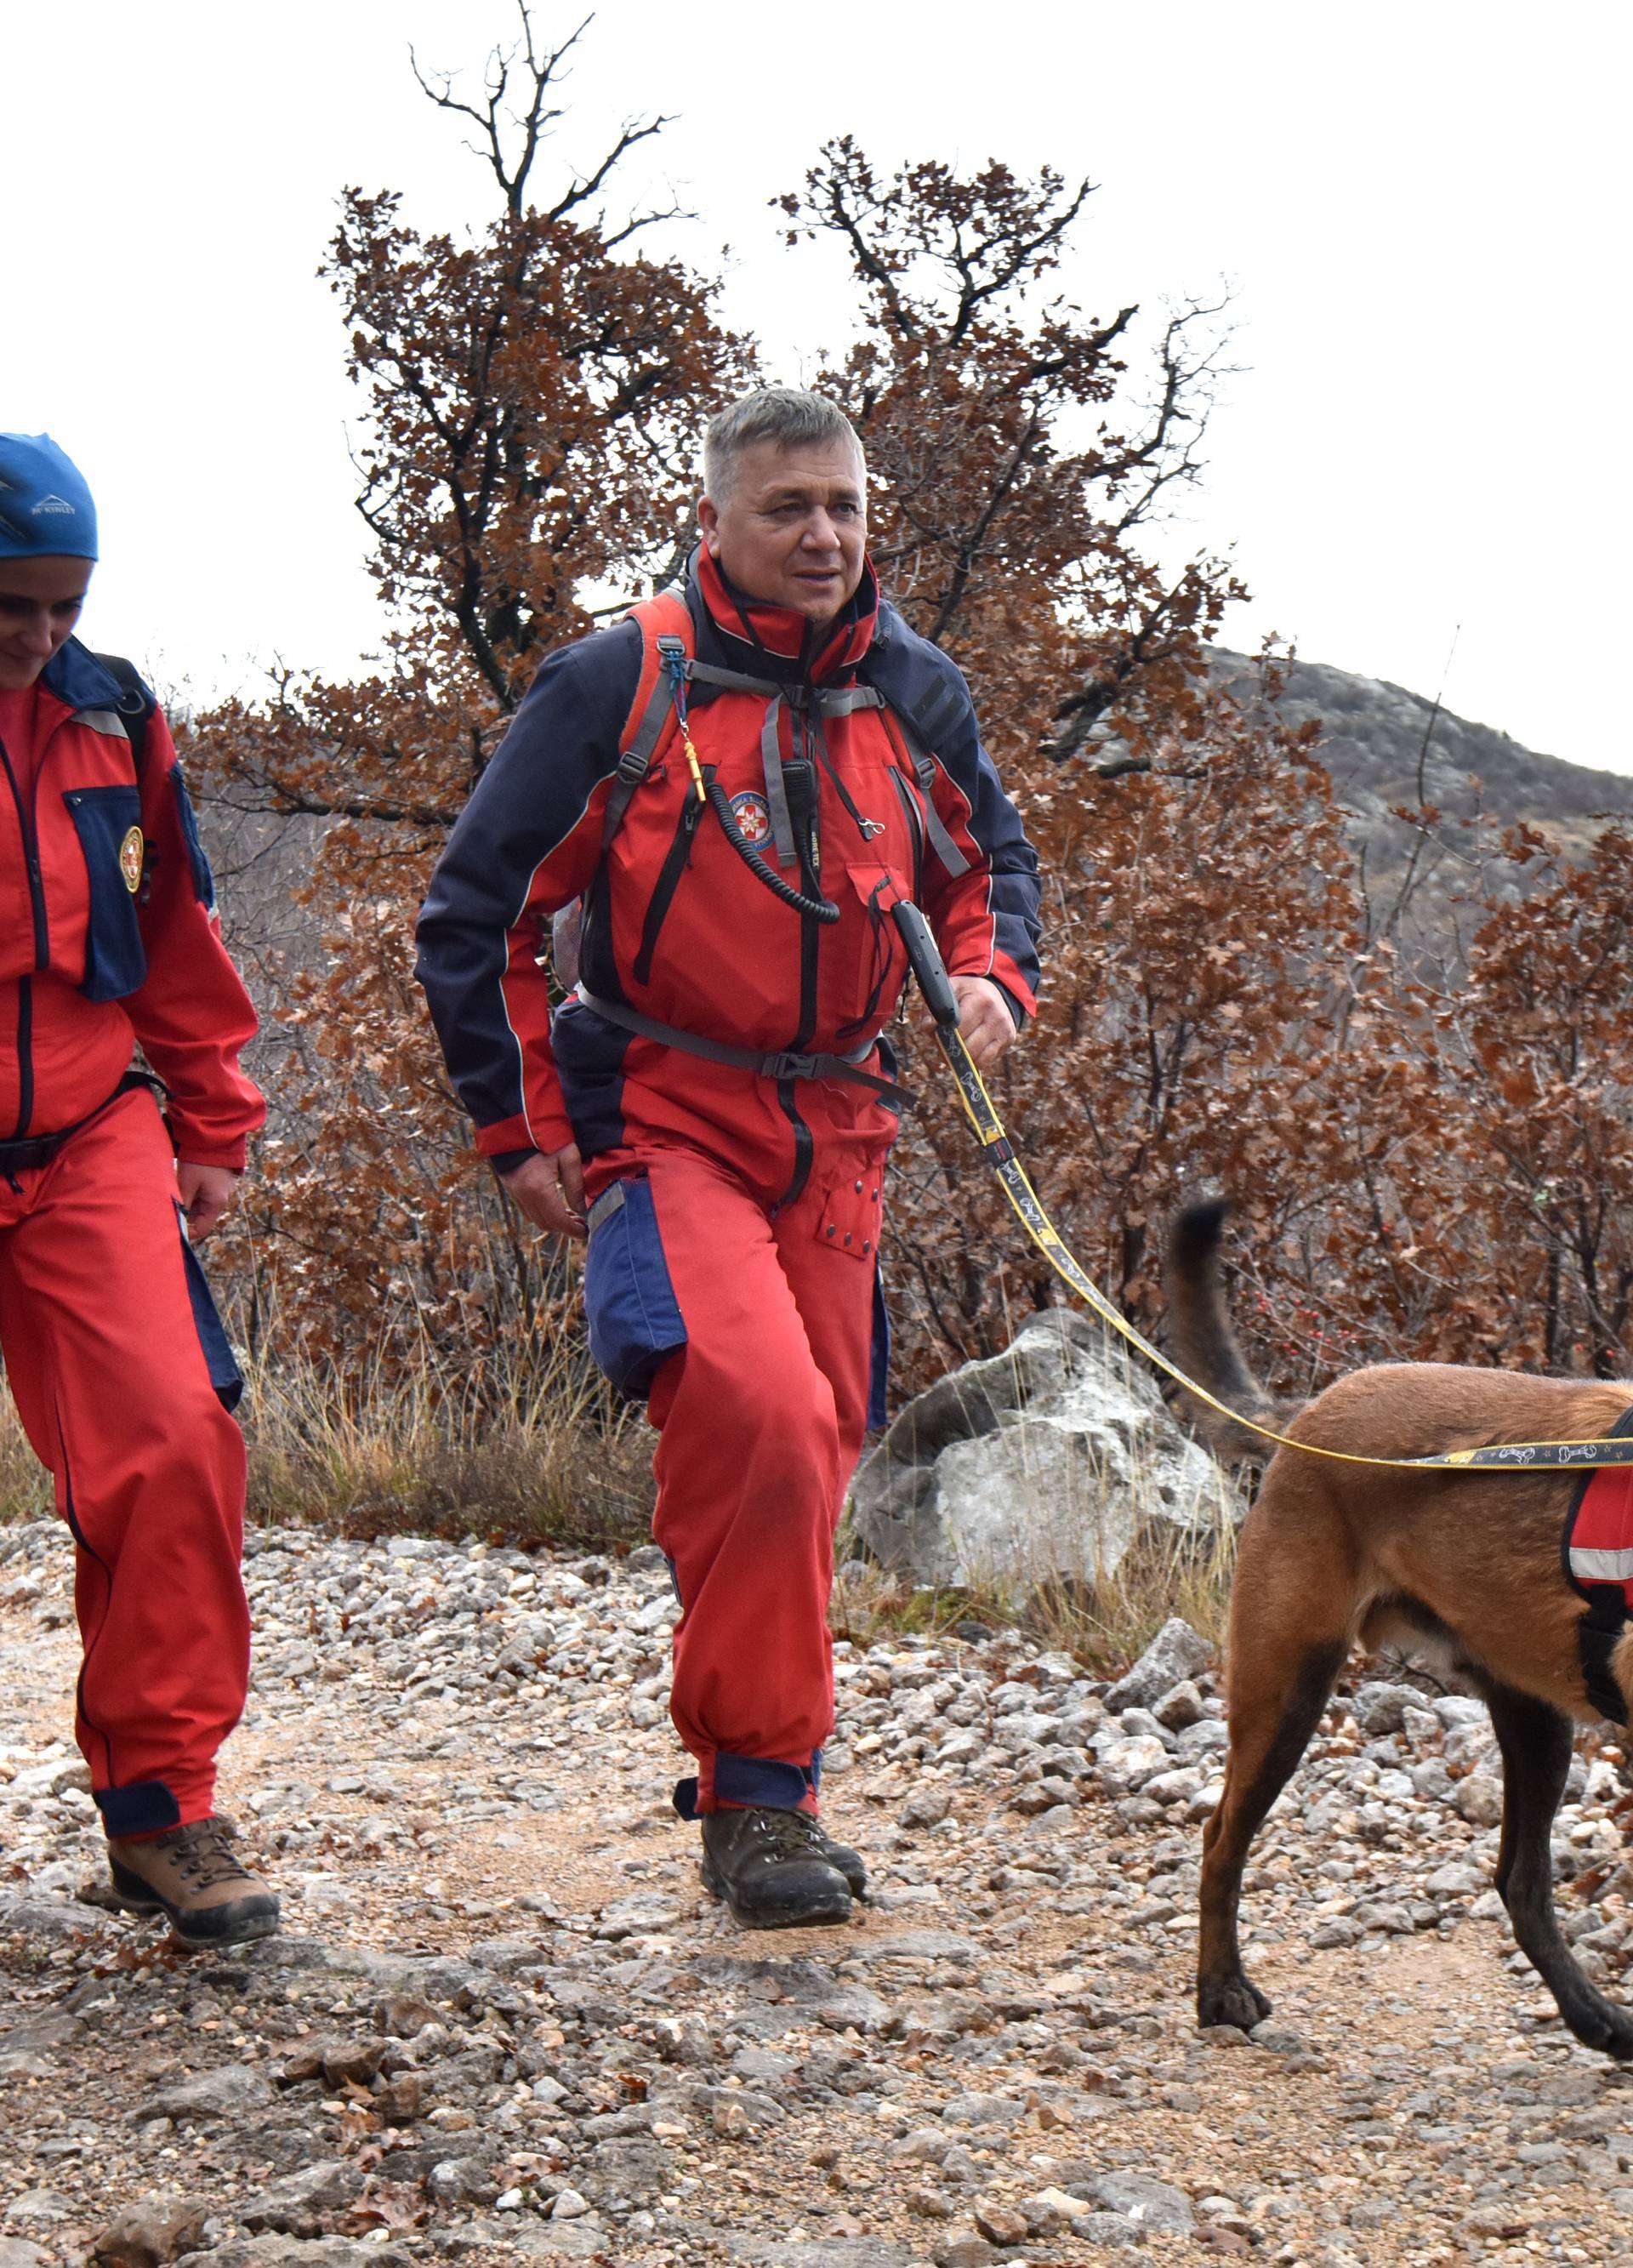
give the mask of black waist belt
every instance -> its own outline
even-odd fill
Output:
[[[715,1062],[746,1070],[771,1079],[840,1079],[868,1088],[896,1108],[911,1107],[916,1098],[910,1092],[890,1080],[859,1069],[857,1059],[832,1053],[763,1052],[688,1033],[649,1017],[621,1003],[608,1002],[579,985],[575,997],[596,1015],[638,1036]],[[876,1043],[871,1041],[859,1053],[865,1057]]]
[[[99,1116],[124,1094],[142,1086],[161,1093],[158,1082],[143,1074],[130,1071],[125,1074],[111,1094],[92,1112],[69,1126],[51,1133],[0,1142],[0,1178],[42,1169],[58,1155],[70,1140]]]

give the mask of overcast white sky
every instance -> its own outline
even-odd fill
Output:
[[[1136,298],[1157,320],[1166,301],[1231,287],[1236,335],[1205,477],[1164,547],[1229,549],[1256,596],[1226,627],[1239,646],[1275,630],[1311,658],[1407,684],[1526,743],[1588,764],[1633,770],[1624,684],[1629,513],[1627,99],[1633,11],[1596,0],[1170,0],[1162,7],[1088,0],[711,11],[657,0],[607,0],[577,52],[561,158],[592,162],[627,115],[670,111],[677,122],[629,168],[629,195],[674,192],[699,217],[669,240],[701,265],[725,265],[730,319],[764,339],[778,374],[798,375],[849,322],[838,265],[781,253],[768,200],[795,183],[826,136],[851,130],[879,164],[917,156],[1058,167],[1100,184],[1066,283],[1091,313]],[[407,61],[473,69],[514,26],[513,0],[285,0],[275,10],[195,0],[85,0],[69,13],[0,0],[5,81],[0,428],[52,431],[87,471],[102,508],[105,557],[85,633],[198,696],[254,685],[275,659],[345,672],[379,635],[346,443],[357,415],[335,306],[315,276],[342,184],[402,188],[413,220],[455,228],[486,216],[493,182],[415,88]],[[536,19],[559,40],[583,13],[539,6]]]

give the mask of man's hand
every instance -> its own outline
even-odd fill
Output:
[[[582,1160],[576,1145],[570,1145],[555,1153],[535,1153],[499,1176],[504,1189],[528,1220],[542,1230],[582,1241],[586,1236]]]
[[[177,1167],[178,1189],[190,1241],[199,1241],[208,1236],[232,1204],[239,1175],[235,1170],[179,1160]]]
[[[959,1031],[977,1068],[983,1071],[995,1064],[1013,1042],[1017,1031],[1006,995],[996,983],[984,977],[953,975],[949,981],[960,1010]]]

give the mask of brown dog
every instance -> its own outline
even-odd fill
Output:
[[[1270,2006],[1244,1974],[1236,1930],[1242,1874],[1250,1841],[1298,1763],[1350,1650],[1397,1642],[1455,1668],[1487,1701],[1504,1762],[1504,1812],[1496,1881],[1521,1946],[1580,2041],[1619,2058],[1633,2057],[1633,2016],[1593,1989],[1561,1934],[1552,1906],[1550,1830],[1570,1766],[1573,1719],[1593,1719],[1577,1648],[1584,1603],[1562,1568],[1561,1533],[1580,1474],[1378,1471],[1282,1450],[1274,1454],[1241,1535],[1226,1647],[1229,1746],[1224,1794],[1204,1832],[1197,1995],[1199,2022],[1254,2027]],[[1603,1437],[1633,1403],[1633,1382],[1576,1382],[1438,1364],[1377,1366],[1347,1375],[1306,1405],[1274,1406],[1250,1373],[1231,1326],[1218,1263],[1223,1203],[1187,1207],[1170,1236],[1167,1271],[1173,1356],[1182,1369],[1232,1408],[1303,1440],[1365,1455],[1409,1458],[1486,1444]],[[1267,1445],[1198,1404],[1199,1423],[1225,1455],[1262,1458]],[[1633,1697],[1633,1637],[1623,1637],[1610,1666],[1624,1697]]]

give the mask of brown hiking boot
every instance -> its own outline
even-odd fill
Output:
[[[213,1816],[143,1839],[108,1839],[113,1889],[123,1909],[141,1914],[166,1913],[180,1941],[191,1948],[209,1948],[268,1936],[279,1927],[279,1898],[243,1866],[233,1849],[227,1822]]]

